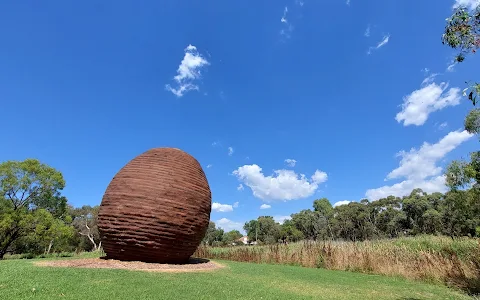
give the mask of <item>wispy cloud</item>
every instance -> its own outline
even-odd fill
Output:
[[[174,88],[169,84],[165,84],[165,89],[171,92],[178,97],[182,97],[186,93],[192,90],[199,90],[199,87],[194,82],[202,76],[200,70],[204,67],[210,64],[206,59],[199,54],[196,47],[190,44],[184,50],[185,54],[183,59],[180,64],[177,70],[177,75],[172,79],[177,83],[178,87]]]
[[[285,159],[285,163],[290,167],[294,167],[296,165],[297,161],[294,159]]]
[[[366,54],[370,55],[371,54],[373,50],[377,50],[389,43],[390,37],[390,35],[388,34],[389,35],[385,35],[381,41],[375,46],[370,47]]]
[[[435,78],[435,77],[439,75],[438,73],[433,73],[429,75],[422,81],[422,85],[426,85],[431,83],[434,82]]]
[[[350,0],[346,0],[346,5],[350,6]]]
[[[234,151],[233,147],[228,147],[228,155],[231,156],[233,155]]]
[[[214,166],[211,164],[209,164],[205,167],[210,168]]]
[[[239,184],[239,187],[238,185],[237,190],[242,191],[244,190],[244,188],[243,184]]]
[[[370,37],[371,26],[369,24],[364,33],[365,38],[366,37]]]
[[[446,71],[449,72],[453,72],[455,67],[457,64],[457,62],[453,62],[451,63],[447,66],[447,67]]]
[[[290,38],[293,30],[293,26],[289,21],[288,22],[287,15],[289,11],[287,6],[285,6],[284,9],[283,14],[280,20],[283,25],[283,27],[280,31],[280,34],[285,37],[288,38]]]
[[[445,129],[448,125],[448,123],[446,122],[444,122],[438,125],[438,129],[441,130]]]

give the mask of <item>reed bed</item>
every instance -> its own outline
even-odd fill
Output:
[[[216,247],[199,247],[194,255],[205,258],[258,263],[296,265],[313,268],[324,268],[334,270],[341,270],[395,276],[399,276],[410,279],[441,283],[461,288],[471,293],[480,293],[480,240],[469,238],[452,239],[445,237],[423,236],[397,239],[358,242],[316,241],[307,241],[285,245],[281,244],[258,246]]]

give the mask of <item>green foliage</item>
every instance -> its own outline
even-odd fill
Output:
[[[259,241],[263,243],[270,244],[277,242],[281,235],[281,228],[280,224],[276,222],[271,216],[261,216],[256,220],[252,220],[244,224],[244,229],[247,233],[248,239],[251,241]]]
[[[239,243],[237,240],[241,238],[243,235],[237,230],[231,230],[233,231],[225,232],[223,235],[222,239],[223,243],[227,245],[231,245],[233,243]]]
[[[203,240],[202,241],[203,244],[208,245],[212,245],[221,244],[222,242],[223,237],[224,233],[223,229],[217,228],[215,223],[211,220],[210,222]]]
[[[464,7],[458,7],[454,12],[452,16],[446,19],[447,24],[446,24],[444,32],[442,36],[442,43],[454,49],[459,50],[459,53],[456,57],[456,62],[463,62],[468,54],[472,53],[476,53],[480,45],[480,4],[475,10],[471,11]],[[468,95],[468,99],[472,102],[475,107],[477,98],[480,94],[480,83],[475,82],[474,84],[470,84],[464,91],[464,96]],[[467,93],[468,89],[471,92]]]
[[[465,58],[465,54],[475,52],[480,46],[480,6],[471,12],[466,7],[459,7],[456,9],[451,17],[446,19],[447,22],[444,33],[442,37],[442,43],[447,45],[452,48],[460,50],[461,52],[457,57],[457,61],[462,62]]]
[[[61,231],[65,229],[60,225],[45,225],[54,217],[62,218],[66,217],[66,198],[60,195],[60,190],[64,189],[65,183],[62,174],[53,168],[34,159],[28,159],[24,161],[8,161],[0,164],[0,260],[11,247],[20,239],[26,239],[37,231],[37,225],[42,224],[48,227],[49,234],[55,237],[54,233],[57,229]]]
[[[453,161],[447,166],[445,174],[446,176],[446,184],[453,190],[460,188],[467,187],[473,184],[477,190],[480,183],[480,151],[476,151],[471,153],[469,162],[462,160],[457,160]]]
[[[480,133],[480,109],[472,109],[469,113],[465,119],[464,126],[465,130],[472,134],[476,134]]]
[[[281,225],[280,237],[283,241],[292,242],[294,242],[302,240],[305,238],[303,233],[299,230],[297,228],[292,220],[287,220]]]

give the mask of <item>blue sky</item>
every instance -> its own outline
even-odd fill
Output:
[[[0,90],[2,134],[1,161],[36,158],[62,171],[67,183],[64,193],[74,206],[99,204],[107,185],[118,170],[132,158],[153,147],[178,147],[196,157],[204,168],[211,186],[214,205],[211,219],[226,229],[241,228],[244,222],[262,215],[273,215],[279,220],[312,205],[314,199],[326,197],[334,204],[343,201],[375,200],[387,194],[403,195],[418,186],[429,192],[446,190],[442,178],[443,169],[450,160],[466,156],[478,146],[477,138],[463,132],[463,119],[472,106],[462,94],[465,80],[474,80],[479,58],[472,55],[461,65],[452,65],[453,51],[440,43],[446,19],[451,13],[456,0],[402,1],[287,0],[279,1],[145,1],[141,3],[130,1],[4,1],[0,6]],[[464,5],[478,1],[460,0]]]

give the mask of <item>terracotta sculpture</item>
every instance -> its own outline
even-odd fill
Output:
[[[211,210],[211,192],[204,172],[197,160],[181,150],[173,148],[154,148],[134,158],[117,173],[107,188],[100,206],[98,218],[98,227],[102,244],[108,258],[129,261],[137,261],[163,263],[185,263],[194,252],[205,235],[209,222]]]

